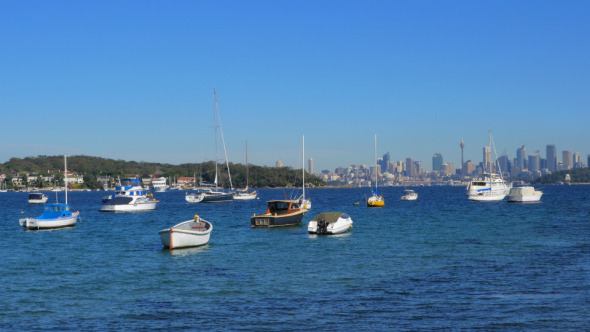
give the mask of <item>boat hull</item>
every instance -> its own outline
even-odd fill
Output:
[[[185,195],[185,200],[190,203],[215,203],[228,202],[233,201],[234,198],[232,194],[226,193],[214,194],[199,193],[195,194]]]
[[[238,193],[234,194],[233,199],[236,200],[252,200],[257,198],[257,193],[255,192],[251,192],[253,193]]]
[[[516,196],[507,196],[507,201],[509,202],[522,203],[527,203],[540,202],[542,194],[534,194],[536,195]]]
[[[370,207],[383,207],[384,205],[384,201],[382,197],[380,196],[372,195],[367,201],[367,206]]]
[[[256,215],[251,218],[251,228],[265,228],[280,227],[296,225],[301,224],[303,218],[307,210],[301,208],[301,210],[294,212],[283,214],[266,214]]]
[[[110,204],[107,202],[101,205],[99,212],[125,212],[146,211],[155,210],[157,205],[159,201],[153,200],[154,201],[143,202],[139,202],[127,204]]]
[[[204,245],[208,243],[213,228],[212,224],[203,220],[196,221],[194,220],[189,220],[169,228],[159,231],[159,235],[163,245],[167,248],[172,249],[195,247]]]
[[[335,223],[332,223],[327,226],[325,233],[320,232],[319,230],[317,221],[313,220],[308,224],[308,232],[312,234],[324,234],[331,235],[340,234],[348,231],[351,227],[353,222],[350,218],[348,219],[342,219]]]
[[[80,212],[72,213],[72,216],[52,219],[26,218],[18,220],[20,225],[28,230],[55,229],[58,228],[72,227],[76,225],[79,213]]]

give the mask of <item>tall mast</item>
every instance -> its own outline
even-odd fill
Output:
[[[67,163],[66,154],[64,154],[64,158],[65,176],[65,204],[68,204],[68,191],[67,174]]]
[[[246,179],[247,183],[246,188],[247,190],[249,186],[249,181],[248,164],[248,143],[246,140]]]
[[[216,154],[215,163],[215,185],[216,191],[218,188],[218,164],[217,166],[218,160],[217,139],[217,104],[215,88],[214,89],[214,120],[215,140],[215,156]]]
[[[304,135],[302,135],[302,182],[303,186],[302,191],[303,189],[302,195],[302,199],[305,200],[305,165],[304,146]]]
[[[377,192],[378,181],[377,174],[377,137],[375,133],[375,152],[374,150],[375,158],[375,169],[374,167],[375,173],[375,191]]]
[[[233,189],[233,185],[231,180],[231,176],[228,159],[227,154],[222,127],[221,122],[220,116],[216,99],[215,97],[215,107],[217,115],[216,114],[217,118],[219,124],[220,132],[222,140],[222,144],[223,146],[226,165],[228,171],[228,175],[230,184],[230,189],[234,190]],[[217,150],[217,138],[216,140],[216,152]]]

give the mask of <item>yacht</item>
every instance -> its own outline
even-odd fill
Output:
[[[499,174],[493,173],[482,173],[468,184],[467,189],[467,194],[470,200],[477,201],[496,201],[503,200],[510,190],[510,186],[506,182]]]
[[[417,200],[418,196],[418,194],[413,190],[409,189],[405,189],[407,190],[404,190],[404,195],[400,198],[403,200]]]
[[[99,211],[104,212],[125,212],[138,211],[155,210],[158,202],[160,201],[153,199],[153,195],[147,193],[141,186],[141,181],[137,179],[123,179],[120,185],[116,187],[115,195],[109,195],[104,197]]]
[[[49,197],[44,194],[39,192],[30,192],[28,198],[28,203],[33,204],[44,204],[47,202],[48,198]]]
[[[378,193],[378,189],[377,164],[377,138],[375,133],[375,172],[374,170],[375,178],[375,188],[371,196],[367,199],[366,203],[368,207],[383,207],[385,202],[384,203],[384,198]]]
[[[499,164],[497,161],[497,153],[495,164],[497,164],[497,169],[499,170],[499,174],[491,172],[492,164],[491,162],[487,164],[488,171],[481,174],[471,180],[466,189],[468,198],[473,201],[498,201],[503,200],[511,188],[503,178],[501,169]],[[492,139],[491,130],[489,133],[489,141],[490,154],[493,147],[495,153],[495,147]]]
[[[163,192],[167,191],[168,187],[166,183],[167,179],[164,177],[159,177],[161,178],[156,178],[152,179],[152,184],[151,184],[153,192]]]

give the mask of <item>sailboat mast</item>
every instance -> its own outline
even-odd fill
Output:
[[[305,200],[305,164],[304,145],[304,135],[302,135],[302,188],[302,199]]]
[[[216,191],[218,188],[218,164],[217,166],[218,161],[218,157],[217,136],[217,104],[215,88],[214,89],[214,120],[215,140],[215,157],[216,155],[215,162],[215,185]]]
[[[247,190],[249,186],[249,180],[248,163],[248,143],[246,140],[246,179],[247,183],[246,188]]]
[[[67,168],[67,161],[66,154],[64,154],[64,158],[65,176],[65,204],[68,204],[68,193]]]
[[[375,188],[377,192],[378,181],[377,174],[377,137],[375,133],[375,147],[374,151],[375,163]]]

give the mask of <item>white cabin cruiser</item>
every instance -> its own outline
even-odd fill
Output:
[[[104,197],[99,211],[104,212],[127,212],[138,211],[155,210],[158,202],[160,201],[153,199],[153,195],[149,195],[141,186],[141,181],[137,179],[125,179],[121,181],[121,185],[116,187],[116,191],[114,195],[109,195]]]
[[[418,196],[418,194],[412,190],[408,189],[407,189],[403,191],[405,194],[400,198],[403,200],[417,200]]]
[[[349,228],[353,228],[352,227],[353,222],[350,216],[345,213],[337,212],[324,212],[316,216],[309,222],[308,227],[308,232],[314,234],[338,234],[346,232]]]
[[[154,193],[155,192],[163,192],[167,191],[168,187],[166,183],[167,179],[164,177],[159,177],[161,178],[156,178],[152,179],[152,183],[151,185]]]
[[[48,196],[42,193],[38,192],[30,192],[28,198],[28,203],[33,204],[44,204],[47,202],[48,198]]]
[[[507,198],[508,202],[539,202],[543,193],[543,192],[539,190],[535,190],[535,188],[531,186],[520,186],[511,188]]]
[[[467,194],[470,200],[477,201],[496,201],[503,200],[508,193],[511,187],[499,174],[491,173],[482,173],[471,181],[467,186]]]

